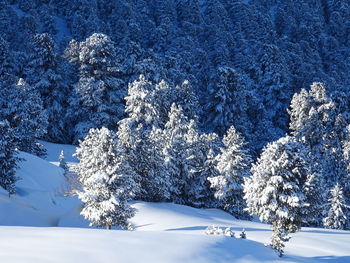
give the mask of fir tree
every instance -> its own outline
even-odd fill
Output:
[[[164,139],[164,150],[166,169],[168,170],[171,182],[171,200],[178,204],[186,204],[185,191],[189,180],[193,178],[193,173],[196,171],[190,159],[195,158],[189,150],[190,146],[184,135],[188,132],[189,121],[183,113],[181,106],[178,107],[176,104],[173,104],[169,113],[169,119],[165,126],[163,133]]]
[[[325,198],[324,193],[324,188],[322,187],[324,183],[320,173],[311,172],[312,169],[310,164],[310,172],[307,176],[306,180],[303,187],[303,192],[305,196],[308,205],[303,209],[303,226],[320,226],[322,223],[322,215],[324,207],[324,202]],[[312,160],[312,157],[308,157]],[[309,160],[308,163],[312,163]]]
[[[8,42],[3,39],[0,34],[0,81],[8,85],[12,84],[15,80],[14,76],[15,72],[15,67],[13,59],[13,55],[10,51]]]
[[[211,187],[215,189],[215,196],[219,201],[222,208],[233,215],[239,218],[247,218],[247,214],[244,212],[245,204],[243,197],[243,186],[244,178],[250,175],[249,167],[251,162],[250,156],[246,148],[246,144],[241,135],[237,132],[232,125],[224,137],[223,142],[224,147],[220,148],[220,154],[216,157],[217,163],[216,167],[220,175],[208,179],[211,183]]]
[[[134,216],[135,210],[128,203],[132,198],[138,187],[135,181],[135,175],[125,159],[125,155],[122,151],[117,138],[115,134],[106,128],[99,129],[91,129],[88,136],[81,142],[75,154],[80,161],[77,168],[79,176],[79,180],[82,186],[82,191],[78,193],[80,200],[84,203],[84,207],[80,214],[90,221],[90,225],[101,227],[104,226],[109,229],[113,226],[120,226],[125,229],[128,225],[127,220]]]
[[[326,93],[325,86],[321,83],[313,83],[311,86],[310,91],[303,89],[299,93],[294,95],[290,107],[289,116],[290,114],[290,127],[293,136],[295,136],[299,141],[309,144],[313,152],[322,149],[323,139],[328,134],[331,132],[331,126],[335,116],[335,105],[327,95]]]
[[[43,108],[42,102],[38,93],[22,79],[20,79],[17,85],[12,86],[9,88],[5,89],[4,95],[6,95],[7,99],[2,106],[2,111],[5,118],[9,121],[10,125],[13,129],[16,143],[19,149],[39,156],[44,156],[47,152],[37,140],[41,138],[46,134],[48,124],[46,111]]]
[[[152,96],[152,91],[155,86],[141,75],[139,80],[129,84],[128,96],[125,98],[126,104],[126,109],[127,117],[119,122],[118,137],[124,148],[126,153],[126,157],[132,168],[139,176],[141,188],[141,192],[137,194],[137,198],[149,201],[166,201],[169,197],[169,180],[166,169],[163,168],[164,163],[163,158],[162,145],[162,139],[160,135],[159,124],[158,112],[154,105],[155,103]]]
[[[17,161],[19,160],[17,156],[17,151],[16,146],[14,140],[14,135],[7,121],[0,121],[0,187],[4,188],[10,195],[16,193],[15,183],[18,179],[16,176]]]
[[[209,101],[206,106],[206,109],[209,113],[207,117],[207,123],[213,126],[215,130],[219,135],[223,135],[232,125],[239,126],[244,132],[248,133],[249,129],[248,104],[247,105],[248,93],[247,83],[239,73],[230,67],[218,67],[217,80],[211,85],[216,85],[209,89],[209,95],[208,97]],[[245,119],[244,123],[238,121]],[[240,116],[240,118],[236,118],[236,116]]]
[[[56,48],[55,43],[49,34],[44,33],[42,34],[36,34],[33,38],[31,45],[32,47],[32,51],[29,56],[29,62],[25,69],[26,80],[39,94],[42,100],[44,109],[46,110],[48,117],[48,125],[46,138],[58,142],[62,142],[66,140],[65,123],[64,119],[65,109],[67,106],[67,101],[68,91],[66,86],[67,84],[60,73],[61,70],[59,57],[56,53]]]
[[[296,232],[300,227],[303,221],[303,209],[307,207],[306,198],[303,192],[303,186],[310,171],[309,165],[306,162],[307,156],[303,149],[297,141],[291,137],[283,137],[277,141],[269,144],[265,147],[260,157],[252,168],[252,177],[246,179],[244,187],[245,197],[247,204],[247,210],[250,214],[259,216],[260,220],[271,223],[273,233],[271,245],[282,257],[283,253],[284,243],[289,240],[288,233]]]
[[[203,168],[202,175],[206,180],[205,185],[207,186],[205,194],[206,198],[206,200],[204,204],[204,207],[211,208],[220,208],[220,203],[222,203],[216,199],[218,198],[215,198],[215,189],[212,189],[210,179],[219,176],[219,172],[217,169],[217,165],[216,152],[219,144],[214,147],[209,147]]]
[[[218,136],[215,134],[201,134],[198,130],[197,126],[194,120],[190,120],[187,131],[184,135],[186,141],[187,149],[185,149],[187,158],[183,161],[187,163],[190,177],[186,181],[184,196],[185,204],[195,207],[214,207],[215,203],[213,190],[210,187],[210,183],[207,178],[215,175],[211,173],[215,169],[214,162],[211,158],[214,158],[213,151],[218,151]]]
[[[313,166],[313,173],[318,173],[321,178],[319,182],[324,184],[323,187],[329,189],[333,187],[336,182],[345,183],[348,177],[347,163],[344,150],[347,135],[346,127],[346,123],[343,117],[338,111],[334,103],[327,94],[324,84],[320,83],[313,83],[309,91],[302,89],[300,93],[293,96],[289,113],[291,119],[290,124],[290,128],[294,137],[308,148],[310,152],[310,158],[314,159]]]
[[[79,80],[75,87],[75,91],[77,95],[77,100],[72,102],[72,106],[76,111],[71,114],[78,115],[78,122],[75,127],[76,139],[83,137],[91,127],[92,128],[105,126],[111,129],[116,129],[117,122],[124,116],[124,105],[123,100],[126,94],[126,89],[119,70],[116,59],[117,55],[115,51],[115,44],[107,35],[95,33],[82,42],[71,40],[69,48],[65,51],[65,55],[71,63],[79,65]]]
[[[328,207],[328,211],[327,216],[323,219],[323,223],[326,228],[335,229],[348,229],[349,225],[349,218],[348,220],[349,212],[349,208],[350,208],[346,203],[343,193],[343,191],[339,184],[336,184],[334,188],[330,190],[331,197],[327,206]]]
[[[61,167],[66,173],[68,170],[68,166],[65,159],[64,152],[63,150],[62,150],[59,156],[59,167]]]

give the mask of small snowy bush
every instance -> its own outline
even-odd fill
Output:
[[[235,234],[231,228],[229,227],[225,229],[221,229],[220,227],[210,226],[208,226],[205,232],[208,235],[222,235],[230,237],[235,237]]]

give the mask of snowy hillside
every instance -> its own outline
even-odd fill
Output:
[[[167,203],[150,203],[135,201],[132,206],[138,210],[132,222],[136,231],[128,231],[96,229],[87,229],[88,223],[79,215],[80,201],[74,197],[63,197],[60,190],[65,181],[63,171],[55,165],[60,151],[65,150],[67,161],[74,162],[74,158],[70,156],[74,151],[74,147],[67,145],[58,145],[45,143],[48,153],[47,161],[26,153],[21,153],[21,158],[25,159],[21,164],[17,174],[21,179],[17,184],[18,195],[9,197],[5,191],[0,190],[0,262],[26,262],[30,263],[53,262],[122,262],[311,262],[350,262],[350,232],[310,228],[304,228],[296,234],[286,246],[285,257],[279,258],[273,250],[263,245],[269,241],[271,233],[268,225],[256,222],[237,220],[225,212],[215,209],[199,209]],[[223,228],[232,227],[237,238],[206,235],[205,230],[210,224]],[[247,240],[238,238],[242,228],[246,230]]]

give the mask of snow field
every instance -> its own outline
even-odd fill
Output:
[[[106,230],[88,228],[88,223],[79,214],[82,205],[76,197],[63,197],[59,190],[65,182],[62,168],[57,167],[59,153],[63,149],[68,162],[76,162],[71,155],[74,151],[74,146],[44,143],[49,152],[46,160],[21,152],[20,157],[26,160],[21,163],[17,175],[22,178],[17,184],[17,195],[9,197],[4,190],[0,189],[0,262],[16,263],[79,262],[90,263],[101,262],[204,262],[236,262],[240,263],[257,262],[336,262],[343,263],[350,262],[350,232],[312,228],[303,228],[300,232],[293,234],[291,241],[286,244],[285,256],[281,259],[269,248],[264,246],[272,235],[269,225],[251,221],[237,220],[225,212],[215,209],[199,209],[168,203],[150,203],[135,201],[131,205],[138,210],[132,221],[135,231]],[[223,228],[232,227],[237,238],[244,228],[247,235],[247,240],[223,236],[205,235],[205,229],[211,225]]]

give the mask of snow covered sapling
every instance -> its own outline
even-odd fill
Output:
[[[243,198],[243,179],[250,174],[249,167],[251,160],[247,150],[245,148],[245,143],[241,135],[237,132],[232,125],[223,139],[224,148],[221,148],[221,153],[216,157],[217,163],[216,169],[220,172],[217,176],[208,178],[211,184],[211,187],[215,189],[215,196],[221,203],[222,208],[233,215],[240,218],[247,218],[248,216],[244,210],[245,206],[245,202]]]
[[[0,121],[0,187],[4,188],[10,195],[16,193],[15,187],[15,183],[18,179],[15,174],[16,172],[18,158],[17,157],[17,152],[14,141],[14,136],[8,122],[6,121]]]
[[[59,156],[59,167],[61,167],[66,173],[68,170],[68,166],[65,160],[64,153],[64,151],[62,150]]]
[[[327,217],[323,218],[323,223],[326,228],[335,229],[345,229],[350,226],[349,225],[349,220],[347,216],[350,207],[347,205],[343,194],[343,190],[338,183],[330,192],[331,193],[331,197],[329,200],[328,208],[329,208]]]
[[[245,239],[247,238],[246,235],[245,229],[244,228],[240,234],[240,238]]]
[[[297,142],[294,138],[287,136],[267,145],[264,149],[259,159],[252,167],[252,177],[245,179],[244,190],[248,208],[247,209],[251,215],[258,215],[261,221],[272,223],[273,236],[271,242],[271,247],[277,251],[281,257],[283,255],[284,243],[289,240],[288,234],[295,232],[299,229],[303,221],[303,209],[307,207],[306,198],[302,190],[307,176],[310,171],[309,165],[306,163],[307,157],[301,144]]]
[[[91,225],[100,227],[105,226],[109,230],[113,226],[120,226],[124,229],[128,228],[128,219],[134,216],[135,209],[131,208],[128,202],[133,196],[135,189],[137,189],[134,178],[135,177],[126,160],[115,134],[106,128],[99,129],[91,129],[87,137],[80,144],[75,155],[80,161],[77,168],[79,176],[79,180],[82,186],[82,191],[77,194],[80,199],[85,205],[81,212],[85,219],[89,220]]]

